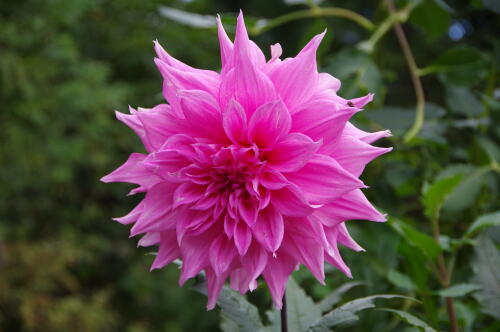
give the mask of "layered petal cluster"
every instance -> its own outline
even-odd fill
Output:
[[[130,194],[145,192],[145,198],[127,215],[116,220],[123,224],[132,224],[131,236],[142,235],[139,246],[158,246],[158,253],[151,268],[159,269],[177,259],[182,259],[180,285],[202,271],[206,273],[209,294],[208,309],[213,308],[225,280],[230,279],[230,286],[242,293],[257,288],[257,280],[261,275],[268,286],[276,306],[280,308],[288,276],[301,264],[305,265],[320,282],[324,283],[324,262],[328,262],[347,275],[352,276],[338,250],[339,243],[356,251],[363,250],[349,235],[345,222],[354,219],[381,221],[386,220],[368,201],[361,190],[365,186],[359,177],[367,163],[391,149],[375,147],[369,144],[380,138],[390,136],[388,131],[368,133],[354,127],[348,120],[372,99],[372,95],[350,100],[337,96],[340,81],[326,73],[317,73],[316,51],[325,33],[315,36],[294,58],[280,59],[281,49],[279,44],[271,46],[271,59],[267,61],[261,50],[248,37],[241,13],[238,19],[234,44],[227,36],[219,20],[218,25],[222,65],[221,72],[195,69],[173,58],[156,42],[156,64],[164,79],[163,94],[168,103],[158,105],[151,109],[130,109],[130,114],[117,113],[117,117],[134,131],[142,140],[147,153],[133,153],[121,167],[103,178],[103,182],[127,182],[139,185]]]

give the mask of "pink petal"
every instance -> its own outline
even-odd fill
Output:
[[[271,147],[281,138],[288,134],[291,126],[291,118],[284,104],[280,101],[273,101],[260,106],[249,120],[248,131],[249,140],[257,145],[261,149],[266,149]]]
[[[151,246],[159,243],[160,241],[160,233],[156,232],[148,232],[150,233],[146,233],[138,242],[138,248],[139,246],[146,247]]]
[[[215,306],[220,293],[224,285],[225,280],[227,279],[228,273],[222,275],[218,275],[210,269],[206,269],[207,284],[208,296],[207,310],[212,310]]]
[[[280,44],[278,43],[277,43],[270,46],[271,54],[271,58],[269,61],[269,62],[273,62],[279,59],[282,54],[282,48]]]
[[[319,73],[318,91],[319,90],[333,90],[331,91],[336,92],[340,89],[341,85],[341,84],[340,80],[327,73]]]
[[[211,265],[216,275],[219,276],[228,270],[237,254],[233,241],[227,238],[226,234],[222,234],[217,238],[215,239],[210,247],[209,253],[209,257]]]
[[[355,137],[365,142],[370,144],[379,139],[392,136],[391,131],[387,130],[371,133],[366,132],[359,129],[350,123],[347,123],[344,130],[343,134]]]
[[[220,45],[221,61],[223,70],[225,70],[230,62],[231,60],[232,55],[233,51],[233,44],[227,35],[223,27],[220,16],[218,15],[217,14],[217,19],[218,37]]]
[[[234,243],[237,249],[240,256],[242,256],[246,254],[252,242],[252,232],[250,228],[244,223],[240,222],[238,222],[235,227],[234,230]]]
[[[287,178],[301,188],[309,201],[314,204],[323,204],[331,202],[352,190],[364,187],[363,183],[344,169],[332,158],[324,155],[316,154],[311,159],[300,171],[286,174]]]
[[[258,202],[255,201],[250,199],[240,198],[237,208],[241,217],[246,224],[250,227],[253,227],[257,219],[258,209]]]
[[[226,134],[229,139],[234,143],[244,143],[248,142],[247,137],[247,120],[246,115],[242,107],[236,100],[232,99],[227,106],[223,114],[223,127]]]
[[[106,183],[113,182],[123,182],[132,183],[140,185],[146,185],[156,181],[157,183],[157,178],[149,169],[144,166],[143,162],[147,156],[140,153],[132,153],[124,164],[117,169],[111,173],[101,178],[101,181]]]
[[[181,256],[183,263],[179,283],[181,286],[189,279],[193,277],[203,269],[210,265],[209,254],[210,250],[209,250],[214,238],[220,234],[219,229],[213,228],[202,235],[194,236],[189,235],[185,236],[180,246]]]
[[[214,96],[218,96],[220,81],[219,75],[215,72],[198,70],[194,71],[183,71],[155,57],[155,62],[159,70],[167,83],[168,81],[171,85],[170,87],[176,90],[202,90]]]
[[[346,223],[344,222],[345,223],[340,223],[337,227],[338,232],[337,241],[344,245],[345,246],[355,251],[365,251],[359,244],[354,241],[347,230]]]
[[[179,248],[175,239],[176,235],[175,236],[175,231],[170,231],[166,232],[160,232],[160,239],[159,250],[155,259],[150,269],[150,270],[159,269],[169,264],[180,256],[180,252]]]
[[[290,182],[279,172],[272,169],[262,172],[259,176],[258,180],[261,185],[266,188],[272,190],[278,190],[283,188],[289,185]]]
[[[144,128],[147,141],[150,148],[154,150],[158,150],[170,136],[185,131],[179,120],[174,114],[168,105],[163,106],[159,105],[151,110],[145,110],[137,112],[136,115],[141,122]]]
[[[259,218],[253,230],[253,234],[256,239],[260,242],[262,246],[271,252],[276,252],[280,246],[283,239],[284,232],[284,228],[283,217],[273,206],[269,206],[265,209],[259,212]]]
[[[352,274],[349,268],[345,263],[342,258],[339,250],[337,245],[338,231],[337,227],[325,228],[325,233],[327,238],[330,243],[331,250],[325,254],[325,260],[337,268],[347,276],[347,277],[352,278]]]
[[[296,260],[281,250],[275,257],[269,257],[266,267],[263,272],[263,276],[271,293],[274,305],[280,310],[282,306],[282,302],[288,278],[295,268],[297,264]]]
[[[139,218],[132,228],[131,231],[131,237],[150,230],[148,227],[160,221],[164,217],[165,217],[172,207],[172,202],[173,192],[178,185],[167,182],[162,182],[149,189],[143,201],[143,210]]]
[[[197,201],[204,197],[205,191],[205,187],[191,183],[187,182],[183,183],[177,187],[173,195],[173,208],[177,208],[178,206],[192,203]]]
[[[120,121],[127,125],[128,127],[132,129],[141,140],[146,150],[150,152],[154,150],[149,144],[149,141],[147,140],[145,130],[142,123],[139,119],[135,113],[137,112],[131,107],[129,107],[131,114],[125,114],[115,111],[116,118]]]
[[[324,251],[325,249],[321,240],[317,235],[318,234],[308,218],[291,218],[286,220],[286,233],[283,242],[283,250],[295,259],[306,266],[320,283],[324,284]]]
[[[276,66],[273,66],[271,71],[268,74],[284,102],[290,110],[307,101],[314,93],[317,87],[319,76],[318,78],[316,59],[316,51],[325,33],[323,33],[314,37],[295,58],[290,58],[283,61]]]
[[[229,71],[222,81],[219,98],[221,108],[224,109],[231,98],[235,99],[242,105],[246,112],[247,116],[251,116],[256,109],[263,104],[270,101],[275,100],[277,96],[272,81],[255,65],[254,52],[255,50],[248,38],[242,15],[238,16],[233,54],[234,68]]]
[[[254,243],[249,249],[245,256],[241,257],[240,261],[245,272],[243,277],[241,281],[239,289],[245,292],[251,287],[251,283],[255,281],[262,273],[266,266],[268,259],[269,254],[259,245]]]
[[[144,206],[144,200],[142,200],[133,210],[126,215],[122,217],[114,218],[112,219],[122,224],[130,224],[136,222],[142,213]]]
[[[182,91],[180,94],[180,103],[186,120],[189,125],[189,130],[193,136],[211,139],[215,143],[224,143],[228,142],[222,126],[222,115],[214,98],[206,92],[199,90],[191,90],[189,91]]]
[[[310,137],[315,141],[323,140],[323,145],[319,151],[326,154],[323,150],[327,149],[337,145],[336,141],[341,135],[348,120],[359,110],[355,108],[345,108],[339,109],[337,103],[330,101],[317,99],[302,105],[293,113],[292,117],[293,121],[292,132],[300,132]]]
[[[167,53],[156,39],[154,42],[154,48],[157,55],[159,59],[175,69],[182,71],[189,72],[199,73],[207,75],[212,75],[217,77],[216,73],[210,71],[197,69],[185,64],[171,56],[171,55]]]
[[[342,222],[349,220],[371,220],[379,222],[382,222],[386,220],[385,216],[376,210],[363,194],[361,190],[357,189],[345,194],[332,202],[323,206],[315,211],[314,214],[319,217],[319,218],[324,225],[330,226],[334,226]]]
[[[355,106],[353,107],[361,108],[373,100],[374,93],[370,93],[367,95],[359,98],[351,99],[349,102]]]
[[[191,161],[177,151],[168,149],[170,150],[164,150],[152,153],[145,159],[144,164],[148,169],[150,171],[160,177],[166,180],[170,180],[172,176],[171,173],[179,171],[181,169],[190,165]]]
[[[390,152],[393,148],[381,148],[372,146],[369,144],[351,136],[343,135],[339,140],[331,154],[331,155],[342,167],[355,176],[360,176],[363,171],[365,166],[374,159],[383,154]]]
[[[282,214],[286,216],[293,216],[297,217],[306,216],[312,213],[314,210],[307,201],[305,197],[305,193],[298,187],[295,185],[291,184],[279,190],[271,191],[271,201],[273,206]]]
[[[310,159],[320,146],[320,143],[315,143],[312,139],[305,135],[300,133],[291,133],[279,141],[277,143],[266,155],[266,160],[267,158],[270,167],[275,170],[281,172],[292,172],[300,170]]]

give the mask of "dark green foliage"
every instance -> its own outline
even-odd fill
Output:
[[[306,18],[281,25],[253,37],[269,56],[268,45],[280,41],[287,57],[295,54],[311,36],[328,28],[328,35],[319,51],[319,63],[323,70],[343,79],[340,95],[350,98],[375,91],[375,101],[352,120],[366,130],[392,129],[394,137],[376,144],[394,147],[394,151],[368,166],[362,178],[371,189],[365,191],[371,200],[390,216],[388,224],[354,221],[347,224],[354,238],[368,251],[364,253],[343,252],[357,283],[349,283],[340,272],[327,268],[326,286],[319,285],[304,268],[294,274],[298,285],[290,285],[291,326],[310,327],[333,308],[369,308],[372,304],[369,294],[399,294],[418,299],[421,303],[403,299],[384,300],[384,310],[347,310],[324,328],[358,316],[353,325],[336,325],[338,331],[404,331],[409,323],[422,330],[450,330],[444,297],[452,297],[461,331],[500,331],[499,259],[500,164],[500,25],[498,0],[453,1],[433,0],[395,1],[399,9],[410,3],[416,4],[403,26],[418,66],[425,93],[425,118],[421,132],[407,144],[401,139],[415,119],[415,95],[406,63],[392,29],[374,43],[366,42],[389,15],[383,1],[326,1],[132,0],[3,0],[0,6],[0,244],[0,331],[219,331],[219,309],[206,313],[204,296],[177,286],[178,270],[175,265],[150,273],[148,269],[153,257],[144,255],[152,249],[137,249],[126,228],[110,220],[124,214],[138,202],[139,197],[123,197],[128,185],[104,185],[97,180],[126,160],[131,151],[143,151],[138,138],[114,118],[113,110],[127,111],[128,105],[150,107],[162,101],[161,80],[153,62],[152,40],[158,39],[173,55],[196,67],[218,69],[218,47],[215,30],[185,26],[161,15],[160,5],[209,16],[220,12],[229,31],[235,22],[235,13],[242,7],[251,32],[259,32],[260,17],[270,19],[311,6],[347,8],[371,20],[376,28],[371,30],[341,17]],[[241,309],[255,319],[248,329],[278,329],[279,315],[270,309],[270,297],[262,284],[242,307],[229,307],[243,299],[235,295],[222,312],[224,331],[235,331],[239,324],[230,319]],[[443,255],[452,278],[444,286],[437,274],[438,256]],[[433,238],[431,218],[440,225],[440,237]]]

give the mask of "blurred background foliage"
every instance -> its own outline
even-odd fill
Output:
[[[123,162],[131,151],[143,151],[138,139],[114,118],[113,109],[126,111],[128,105],[150,107],[162,101],[161,79],[153,64],[152,40],[157,39],[176,57],[196,67],[215,69],[220,66],[213,16],[220,12],[227,28],[231,32],[238,9],[243,9],[254,40],[266,51],[271,43],[281,42],[285,56],[292,56],[315,34],[329,28],[318,55],[321,68],[342,80],[341,96],[354,97],[375,91],[375,101],[353,121],[365,129],[391,128],[395,137],[379,144],[395,146],[395,151],[370,164],[362,178],[371,188],[365,193],[391,217],[387,225],[360,221],[348,223],[356,239],[367,249],[366,253],[345,252],[355,280],[365,282],[345,295],[342,300],[378,293],[395,293],[416,297],[421,303],[401,302],[399,308],[421,318],[436,329],[450,330],[445,297],[453,298],[458,324],[462,331],[500,331],[500,229],[494,225],[500,225],[499,174],[500,150],[500,2],[492,0],[443,0],[397,1],[395,5],[406,13],[400,17],[414,57],[425,94],[425,118],[421,132],[407,143],[402,137],[415,120],[415,93],[406,62],[390,23],[375,40],[374,35],[388,22],[389,12],[384,1],[340,0],[311,1],[227,0],[16,0],[0,1],[0,331],[218,331],[220,318],[217,310],[206,312],[204,295],[177,286],[178,268],[172,265],[160,271],[148,272],[152,259],[144,249],[136,249],[125,228],[109,220],[126,213],[139,198],[122,196],[128,185],[104,185],[97,180]],[[353,331],[414,331],[389,312],[364,311],[356,325],[339,329]],[[294,276],[316,301],[348,281],[339,271],[328,271],[327,288],[317,284],[303,268]],[[348,9],[370,20],[363,26],[345,17],[319,15],[318,8],[335,7]],[[262,309],[271,304],[263,285],[248,297]],[[312,17],[278,23],[271,19],[305,11]],[[448,278],[440,278],[439,265],[440,256],[446,261]],[[438,223],[441,230],[433,239],[433,231]]]

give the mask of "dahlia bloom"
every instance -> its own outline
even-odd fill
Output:
[[[305,265],[320,283],[324,283],[324,262],[328,262],[351,278],[351,273],[339,254],[338,243],[357,251],[363,250],[349,235],[344,221],[355,219],[364,219],[381,222],[386,219],[368,201],[360,189],[366,187],[359,177],[367,163],[391,149],[375,147],[369,144],[380,138],[390,136],[388,130],[369,134],[355,127],[347,121],[373,98],[373,94],[348,101],[338,96],[340,81],[329,74],[317,72],[316,51],[325,33],[317,35],[293,58],[281,59],[280,44],[271,45],[271,59],[267,61],[258,46],[249,39],[241,13],[238,18],[234,43],[228,38],[218,18],[218,28],[222,66],[221,73],[193,68],[173,58],[155,41],[156,64],[164,80],[163,94],[168,103],[158,105],[151,109],[130,109],[130,114],[116,113],[118,119],[127,125],[140,137],[147,153],[133,153],[121,167],[103,178],[103,182],[127,182],[139,185],[130,194],[145,192],[145,197],[129,214],[115,220],[123,224],[132,224],[131,236],[142,235],[139,246],[159,246],[158,252],[151,269],[161,268],[178,258],[182,260],[180,286],[204,269],[208,287],[208,309],[213,308],[225,280],[229,278],[231,287],[243,294],[256,288],[258,276],[262,276],[269,288],[275,305],[280,309],[288,276],[301,264]]]

